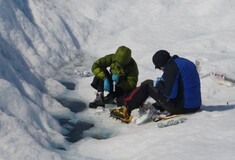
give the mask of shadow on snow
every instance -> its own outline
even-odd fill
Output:
[[[231,110],[235,109],[235,105],[217,105],[215,106],[204,106],[200,107],[202,108],[202,110],[210,112],[218,111],[222,111]]]

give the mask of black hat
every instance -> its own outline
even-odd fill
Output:
[[[155,66],[155,70],[157,68],[159,69],[164,66],[165,66],[168,61],[171,57],[169,53],[165,50],[160,50],[158,51],[153,55],[152,60]]]

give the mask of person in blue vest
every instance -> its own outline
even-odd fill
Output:
[[[199,110],[201,106],[201,92],[200,79],[195,64],[189,60],[176,55],[170,56],[169,52],[165,50],[159,50],[153,55],[152,60],[156,70],[157,69],[163,71],[162,77],[157,77],[156,80],[146,80],[130,94],[130,96],[125,99],[125,105],[120,109],[115,109],[111,112],[117,117],[120,116],[120,119],[125,122],[131,121],[131,111],[137,108],[141,107],[148,97],[152,97],[155,101],[154,106],[158,109],[162,111],[164,110],[169,112],[171,114],[180,114],[191,113],[195,112]]]

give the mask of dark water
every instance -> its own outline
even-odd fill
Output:
[[[65,134],[63,134],[68,141],[74,143],[84,138],[83,136],[83,132],[93,127],[94,125],[90,123],[79,121],[75,122],[70,119],[66,119],[60,118],[62,119],[58,119],[59,124],[66,130],[69,131]],[[54,98],[65,107],[70,109],[72,112],[77,113],[82,111],[86,109],[87,106],[86,105],[84,102],[77,100],[68,99],[64,98]],[[110,137],[111,135],[111,133],[106,129],[100,129],[94,133],[88,134],[90,138],[91,137],[98,139],[106,139]],[[74,90],[75,88],[75,84],[70,82],[59,82],[62,84],[68,89],[70,90]]]
[[[83,131],[90,129],[92,126],[93,128],[93,124],[85,122],[79,121],[75,122],[70,120],[71,119],[58,119],[59,123],[62,127],[68,131],[68,133],[64,134],[65,137],[68,141],[73,143],[78,141],[82,139],[83,138],[82,135]],[[71,110],[71,112],[77,113],[83,111],[85,108],[86,110],[86,104],[83,102],[78,100],[74,100],[63,98],[54,98],[65,107]],[[76,89],[75,88],[75,84],[74,83],[61,81],[60,83],[64,85],[67,89],[72,90]]]
[[[93,128],[93,124],[88,123],[79,121],[75,122],[77,123],[72,122],[71,123],[69,119],[59,119],[59,122],[61,126],[62,126],[69,131],[67,134],[64,134],[65,137],[68,141],[73,143],[78,141],[82,139],[83,137],[82,135],[83,131],[90,129],[92,126]]]
[[[70,109],[71,112],[77,113],[82,111],[86,108],[86,104],[85,103],[81,101],[68,99],[64,98],[57,98],[55,99],[65,107],[69,109]]]

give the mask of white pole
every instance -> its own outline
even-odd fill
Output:
[[[116,83],[117,82],[113,81],[113,92],[115,92],[115,89]]]

